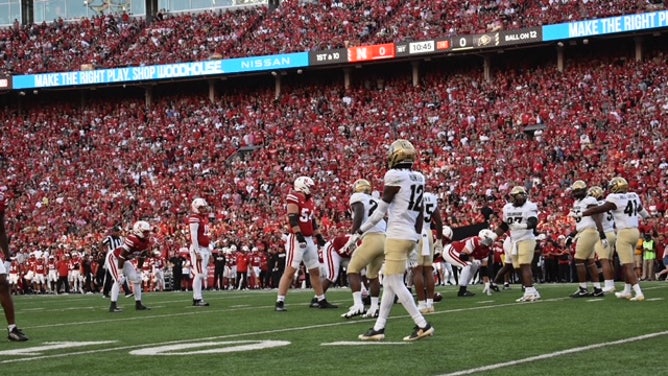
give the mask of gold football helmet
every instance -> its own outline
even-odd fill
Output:
[[[353,187],[353,192],[357,193],[358,192],[362,192],[367,194],[371,194],[372,188],[371,184],[368,180],[364,179],[359,179],[354,182]]]
[[[416,160],[417,152],[413,145],[408,140],[400,139],[393,142],[390,146],[388,153],[388,164],[389,168],[393,168],[400,164],[412,164]]]
[[[585,182],[581,180],[576,180],[571,186],[571,194],[574,198],[579,199],[586,197],[587,190],[587,186]]]
[[[618,177],[613,177],[610,181],[608,185],[608,189],[613,193],[626,193],[628,190],[628,184],[627,180],[621,177],[617,176]]]
[[[526,202],[527,198],[527,193],[524,187],[520,186],[514,186],[509,193],[511,203],[515,206],[517,207],[521,206]]]
[[[597,186],[592,186],[587,192],[588,195],[595,198],[599,200],[603,199],[604,193],[603,189],[601,187]]]

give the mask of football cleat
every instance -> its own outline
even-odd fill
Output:
[[[340,316],[343,318],[349,319],[354,317],[363,315],[365,312],[364,306],[360,306],[354,305],[349,308],[349,310],[345,313]]]
[[[540,299],[540,295],[534,294],[526,294],[521,297],[522,298],[516,299],[516,302],[531,302],[536,301]]]
[[[358,338],[363,341],[369,341],[373,340],[376,341],[380,341],[384,339],[385,337],[384,332],[384,328],[381,329],[376,331],[372,328],[371,327],[368,331],[363,334],[359,335]]]
[[[311,300],[309,307],[312,308],[319,308],[319,303],[317,297],[313,297]]]
[[[8,339],[11,341],[21,342],[29,340],[28,339],[28,338],[22,331],[22,330],[15,326],[12,330],[8,330]]]
[[[362,315],[363,318],[377,318],[379,315],[379,309],[375,308],[365,311],[367,312]]]
[[[433,336],[434,332],[434,328],[428,323],[427,324],[424,328],[420,328],[417,326],[414,327],[414,331],[410,335],[403,338],[404,341],[416,341],[423,338],[430,336]]]
[[[600,288],[595,288],[593,293],[592,294],[593,297],[603,297],[605,295],[604,291]]]
[[[498,286],[499,285],[494,284],[491,284],[489,288],[495,292],[500,292],[500,290]]]
[[[135,309],[139,311],[142,310],[150,310],[150,308],[144,305],[143,305],[141,301],[137,301],[135,307]]]
[[[338,308],[338,305],[335,305],[330,303],[325,299],[322,300],[317,302],[318,306],[317,307],[321,309],[334,309]]]
[[[466,290],[462,292],[458,292],[457,296],[460,297],[470,297],[475,296],[475,293],[473,293],[467,290]]]
[[[118,307],[116,302],[111,302],[109,309],[109,312],[122,312],[122,309]]]
[[[126,295],[125,293],[125,298],[129,298],[134,296],[134,293],[127,293]]]
[[[636,294],[635,296],[629,299],[629,301],[644,301],[645,299],[644,295],[642,294]]]
[[[424,305],[426,306],[418,307],[418,309],[421,314],[430,314],[435,312],[435,310],[433,306],[428,306]]]
[[[577,291],[570,295],[570,297],[575,298],[585,297],[589,297],[590,295],[589,291],[585,288],[580,287]]]
[[[622,299],[627,299],[627,300],[632,298],[632,294],[629,292],[621,291],[623,292],[616,292],[615,295],[617,298]]]
[[[200,307],[208,307],[209,305],[210,304],[202,299],[194,299],[193,302],[193,306]]]
[[[492,291],[490,287],[484,287],[482,291],[482,293],[487,295],[489,296],[493,295]]]
[[[287,311],[287,307],[286,309],[283,301],[277,301],[275,304],[275,311],[279,312],[283,312]]]
[[[602,288],[603,293],[611,293],[615,292],[615,288],[613,285],[612,287],[606,288],[607,287]]]

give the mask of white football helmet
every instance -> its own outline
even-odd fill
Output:
[[[482,244],[486,246],[491,246],[497,238],[497,234],[495,232],[488,229],[481,229],[478,235],[481,239]]]
[[[451,227],[444,224],[442,232],[443,237],[450,241],[452,240],[453,235],[453,231]]]
[[[141,220],[134,223],[132,231],[133,234],[142,239],[146,238],[151,231],[152,229],[149,223]]]
[[[191,209],[193,213],[200,214],[205,213],[208,209],[209,206],[205,199],[201,198],[195,198],[191,204]]]
[[[305,176],[299,176],[294,182],[294,190],[297,191],[304,193],[305,195],[309,195],[311,194],[311,190],[315,185],[314,181],[310,178]]]

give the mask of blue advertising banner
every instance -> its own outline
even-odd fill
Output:
[[[308,52],[295,53],[223,60],[217,60],[148,66],[52,73],[13,76],[13,89],[17,90],[90,85],[98,85],[180,78],[190,78],[215,75],[301,67],[308,66]]]
[[[619,33],[646,30],[664,27],[668,27],[668,11],[633,14],[599,19],[587,20],[543,26],[542,31],[543,37],[543,41],[547,41],[568,39]]]

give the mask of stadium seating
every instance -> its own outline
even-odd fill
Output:
[[[496,70],[488,83],[480,71],[465,66],[454,72],[437,64],[425,65],[422,87],[412,87],[409,72],[391,74],[369,71],[347,91],[315,82],[285,82],[283,95],[275,101],[272,83],[257,88],[231,87],[213,106],[203,95],[175,94],[156,98],[151,110],[144,109],[144,98],[89,98],[84,108],[69,102],[26,103],[22,110],[1,111],[3,161],[9,168],[3,180],[10,198],[9,216],[13,247],[62,247],[87,250],[96,246],[111,226],[120,222],[127,226],[140,217],[168,225],[168,236],[178,236],[191,199],[202,194],[214,206],[217,217],[213,235],[234,242],[275,242],[283,226],[284,197],[296,175],[311,175],[317,183],[317,202],[327,236],[348,231],[350,224],[346,214],[351,182],[360,177],[368,178],[380,190],[385,164],[385,144],[398,137],[411,139],[422,154],[418,167],[427,174],[431,190],[442,198],[442,211],[453,228],[477,221],[482,204],[498,210],[508,189],[514,184],[526,185],[541,209],[541,230],[554,237],[571,231],[565,215],[570,201],[566,189],[575,177],[602,185],[614,174],[623,174],[642,195],[645,205],[665,214],[667,201],[668,103],[665,94],[668,72],[663,51],[642,62],[620,56],[572,59],[561,73],[552,64]],[[545,129],[529,138],[524,127],[544,124]],[[237,152],[241,147],[263,146],[254,152]],[[667,221],[659,221],[656,229],[665,234]]]
[[[476,0],[463,2],[452,1],[392,0],[372,1],[350,0],[307,2],[296,0],[286,0],[272,13],[264,6],[226,11],[212,11],[194,14],[161,14],[156,22],[148,24],[143,19],[120,15],[110,15],[67,21],[60,19],[53,22],[22,26],[16,25],[0,30],[0,71],[6,70],[19,74],[79,70],[84,63],[97,68],[173,63],[204,60],[214,57],[230,58],[317,50],[375,43],[425,39],[452,35],[484,32],[501,29],[514,29],[531,26],[633,13],[665,8],[663,4],[647,4],[633,0],[624,0],[603,2],[595,1],[493,1]]]

